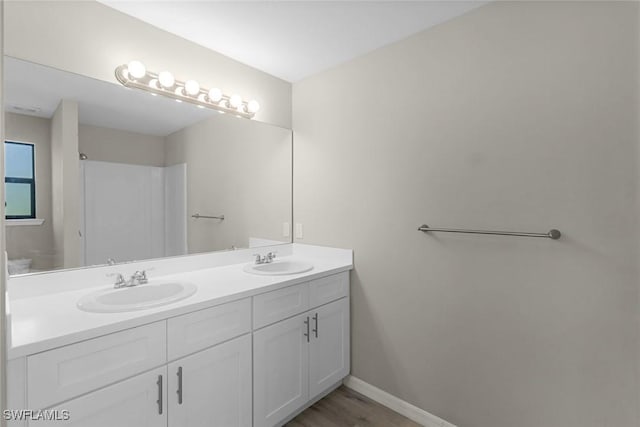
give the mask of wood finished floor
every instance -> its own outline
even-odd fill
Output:
[[[285,427],[420,427],[420,425],[393,411],[348,388],[342,386],[337,389],[290,421]]]

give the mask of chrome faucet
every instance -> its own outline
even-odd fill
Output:
[[[273,262],[276,257],[276,252],[269,252],[264,256],[259,255],[261,254],[254,254],[252,255],[256,257],[255,260],[255,264],[265,264]]]
[[[125,287],[131,287],[139,285],[148,283],[148,278],[145,270],[141,271],[137,271],[131,276],[129,280],[125,280],[123,274],[117,273],[110,274],[107,276],[116,276],[116,281],[114,284],[114,288],[117,289]]]
[[[148,278],[145,270],[141,270],[143,271],[137,271],[132,275],[131,280],[132,283],[137,282],[136,284],[147,284],[148,282]]]

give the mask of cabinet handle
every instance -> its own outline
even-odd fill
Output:
[[[177,392],[178,398],[178,404],[182,405],[183,401],[183,384],[182,386],[183,378],[183,371],[182,367],[179,367],[177,372],[178,380],[178,388]]]
[[[157,402],[158,408],[158,412],[159,414],[163,414],[163,376],[159,374],[157,382],[158,390],[158,398]]]
[[[305,321],[304,322],[306,326],[306,333],[304,333],[305,338],[306,337],[308,343],[310,340],[310,333],[309,316],[307,316]]]
[[[314,317],[313,315],[314,323],[314,327],[313,331],[315,335],[315,338],[318,338],[318,313],[315,313]]]

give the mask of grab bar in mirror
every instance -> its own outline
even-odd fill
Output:
[[[196,214],[192,215],[192,218],[199,219],[213,219],[224,220],[225,218],[225,216],[224,215],[218,216],[213,216],[201,215],[198,213],[194,213]]]
[[[463,229],[434,228],[430,227],[424,223],[418,229],[418,231],[427,232],[449,232],[454,233],[477,234],[511,236],[534,237],[549,238],[557,241],[561,236],[561,232],[555,228],[546,233],[519,232],[501,231],[473,230]]]

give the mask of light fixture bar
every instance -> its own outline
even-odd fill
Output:
[[[147,71],[143,64],[138,61],[133,61],[128,64],[119,65],[115,70],[115,77],[123,86],[143,90],[150,93],[171,98],[179,102],[186,102],[202,108],[207,108],[249,119],[253,118],[260,107],[256,100],[245,101],[238,95],[225,95],[217,88],[209,90],[200,87],[196,81],[190,80],[184,82],[174,79],[172,75],[165,71],[158,73]]]

